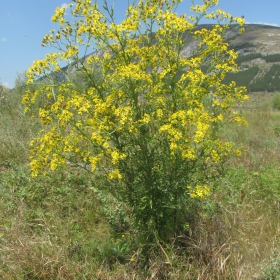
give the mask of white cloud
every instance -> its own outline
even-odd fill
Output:
[[[1,42],[6,42],[8,40],[6,38],[2,37],[1,40]]]
[[[9,86],[8,82],[4,82],[1,84],[5,87],[9,87]]]
[[[62,5],[61,3],[61,8],[65,8],[67,11],[68,5],[67,3],[63,3]]]
[[[264,25],[275,26],[279,27],[279,24],[274,23],[262,22],[247,22],[246,20],[246,24],[259,24]]]
[[[61,3],[61,8],[65,8],[65,12],[66,10],[65,15],[69,15],[67,14],[67,10],[69,7],[67,3],[63,3],[62,5]]]

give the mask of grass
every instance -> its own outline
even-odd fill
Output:
[[[280,187],[280,143],[279,134],[280,112],[272,110],[271,96],[266,94],[251,95],[251,100],[241,110],[249,122],[249,126],[228,131],[228,137],[242,145],[246,150],[241,157],[232,159],[226,164],[225,173],[216,183],[215,190],[202,205],[196,217],[189,225],[188,234],[176,237],[172,244],[154,244],[148,259],[144,261],[142,254],[142,245],[136,234],[121,225],[115,214],[124,210],[111,200],[105,208],[89,183],[94,179],[74,168],[63,172],[55,172],[50,176],[31,179],[29,175],[28,162],[28,142],[40,127],[37,122],[28,120],[22,113],[21,109],[11,105],[21,99],[21,91],[15,91],[4,96],[5,104],[0,103],[0,133],[1,137],[0,152],[0,279],[32,280],[39,279],[184,279],[279,279],[280,269],[279,229]],[[120,230],[112,231],[112,225]]]

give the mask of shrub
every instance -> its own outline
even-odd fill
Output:
[[[270,264],[265,267],[264,272],[264,279],[267,280],[279,280],[280,278],[280,260],[276,253],[273,253],[270,258]]]
[[[244,119],[235,112],[230,110],[236,103],[246,100],[245,87],[239,87],[233,82],[228,85],[222,83],[225,74],[238,68],[235,62],[238,53],[228,49],[224,37],[230,22],[245,23],[242,18],[234,18],[219,9],[216,13],[208,12],[217,2],[216,0],[204,1],[203,5],[192,6],[191,10],[197,15],[188,17],[178,15],[175,10],[180,0],[142,1],[127,8],[126,17],[120,24],[114,23],[114,14],[105,1],[102,9],[88,0],[83,0],[69,5],[73,17],[77,19],[74,23],[65,19],[65,8],[58,8],[51,21],[61,24],[58,33],[52,32],[44,37],[43,45],[61,46],[57,52],[48,54],[44,60],[37,60],[28,70],[29,84],[36,83],[36,79],[43,76],[50,81],[33,91],[28,91],[23,99],[27,111],[32,109],[32,104],[38,99],[44,101],[38,111],[39,116],[44,127],[40,135],[31,141],[31,167],[33,176],[74,165],[86,169],[96,175],[92,186],[104,201],[106,196],[127,206],[132,217],[132,227],[147,245],[155,238],[167,241],[181,230],[187,229],[190,218],[188,210],[200,199],[205,197],[209,193],[213,180],[221,170],[222,164],[231,153],[241,153],[232,143],[219,137],[218,130],[227,123],[245,123]],[[78,86],[69,79],[59,84],[53,74],[60,71],[59,60],[70,62],[85,78],[86,84]],[[194,56],[187,58],[180,55],[188,38],[198,41],[198,47]],[[205,16],[209,18],[216,18],[225,25],[214,25],[212,29],[196,29],[199,19]],[[80,59],[79,47],[86,47],[94,53]],[[201,71],[201,66],[206,61],[210,62],[206,72]]]
[[[280,92],[275,92],[272,99],[272,105],[275,110],[280,110]]]

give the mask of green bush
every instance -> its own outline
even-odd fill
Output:
[[[272,99],[272,107],[276,110],[280,110],[280,92],[275,92]]]
[[[270,263],[264,269],[264,280],[280,280],[280,257],[275,253],[273,253],[270,258]]]

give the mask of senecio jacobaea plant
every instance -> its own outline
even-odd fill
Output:
[[[90,167],[90,171],[95,173],[98,179],[94,186],[104,193],[108,193],[130,209],[134,227],[144,235],[150,231],[165,240],[184,226],[188,220],[186,210],[192,201],[206,197],[211,190],[212,179],[217,175],[222,164],[232,153],[241,153],[232,143],[220,137],[220,129],[230,123],[247,123],[233,108],[247,98],[245,87],[239,87],[233,82],[228,85],[222,83],[226,73],[238,70],[235,61],[237,53],[228,47],[225,36],[233,22],[243,32],[244,18],[235,18],[220,9],[212,10],[219,0],[204,0],[202,5],[193,5],[189,16],[177,14],[176,8],[181,0],[140,0],[127,7],[125,19],[117,24],[114,20],[114,13],[105,0],[101,7],[89,0],[80,0],[68,6],[74,20],[68,22],[65,8],[57,8],[52,20],[59,25],[59,31],[52,31],[43,38],[42,45],[57,47],[57,52],[46,55],[45,59],[35,61],[27,72],[29,84],[41,84],[36,90],[27,91],[23,99],[27,111],[34,112],[33,106],[41,104],[37,112],[44,128],[31,142],[31,168],[33,176],[73,165]],[[85,82],[83,87],[79,86],[64,72],[64,82],[57,82],[61,62],[71,64],[81,76]],[[198,28],[199,20],[204,17],[218,22],[210,29]],[[185,45],[191,43],[196,46],[190,56],[182,55]],[[39,77],[44,77],[42,82],[38,82]]]

